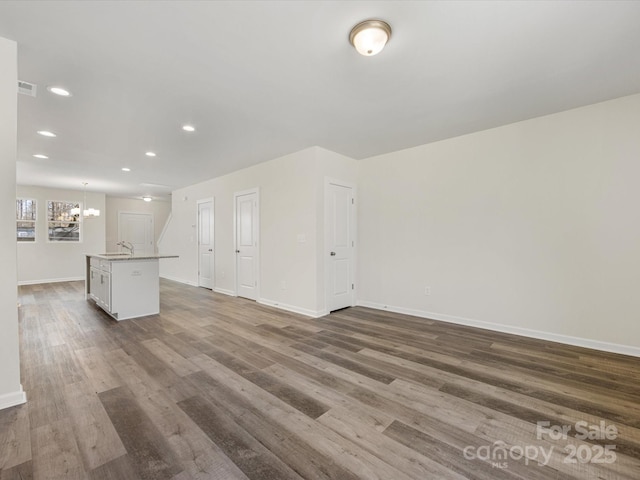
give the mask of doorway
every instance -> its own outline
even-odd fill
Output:
[[[198,210],[198,285],[205,288],[212,289],[214,288],[215,275],[214,260],[214,198],[202,200],[197,201]]]
[[[126,241],[133,245],[135,254],[147,255],[151,255],[155,254],[154,230],[154,223],[153,214],[149,213],[129,212],[118,212],[118,241]]]
[[[355,281],[355,187],[347,183],[327,179],[325,185],[325,256],[326,294],[326,312],[330,312],[354,305]]]
[[[259,250],[258,246],[259,236],[259,195],[258,188],[234,193],[234,239],[236,259],[235,267],[236,271],[236,295],[245,298],[253,300],[258,300],[259,276]]]

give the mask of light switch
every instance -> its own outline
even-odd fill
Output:
[[[297,237],[297,242],[300,243],[306,243],[306,234],[298,234]]]

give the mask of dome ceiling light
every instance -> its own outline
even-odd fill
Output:
[[[70,97],[71,93],[66,89],[62,87],[58,86],[51,86],[47,87],[47,90],[54,94],[59,95],[57,96]]]
[[[41,131],[37,131],[37,133],[43,136],[52,138],[58,136],[54,133],[49,131],[43,130],[39,130]]]
[[[368,56],[372,56],[378,54],[385,46],[391,37],[391,28],[389,24],[381,20],[371,20],[363,21],[352,28],[349,37],[350,42],[361,55]]]

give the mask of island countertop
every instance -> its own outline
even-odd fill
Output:
[[[135,254],[133,255],[125,253],[103,253],[101,254],[86,254],[87,257],[92,257],[99,258],[104,260],[113,261],[119,261],[142,260],[158,259],[169,258],[179,258],[179,255],[157,254]]]
[[[112,317],[119,321],[139,317],[159,314],[160,310],[159,293],[159,259],[179,257],[175,255],[149,254],[132,255],[125,253],[119,253],[86,254],[86,269],[85,298],[94,300],[99,307]]]

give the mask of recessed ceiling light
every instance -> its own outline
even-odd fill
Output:
[[[183,130],[189,132],[193,132],[195,131],[195,127],[191,125],[186,124],[182,126],[182,128]]]
[[[141,198],[146,202],[150,202],[152,201],[152,197],[148,196],[145,196]]]
[[[48,159],[49,157],[43,154],[34,154],[33,157],[41,159]]]
[[[50,92],[60,96],[67,97],[71,96],[71,93],[67,90],[61,87],[57,86],[50,86],[46,88],[50,91]]]
[[[39,131],[37,131],[37,133],[43,136],[48,137],[56,137],[56,134],[52,132],[43,130]]]
[[[127,167],[123,167],[121,170],[125,172],[130,172],[130,168]]]
[[[146,156],[151,157],[156,157],[156,153],[155,153],[151,151],[147,151],[145,154]]]

